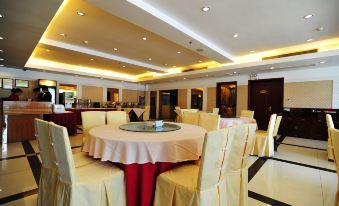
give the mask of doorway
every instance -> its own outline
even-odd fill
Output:
[[[219,114],[223,117],[234,117],[236,116],[237,94],[237,83],[238,82],[235,81],[231,82],[223,82],[217,83],[216,100],[216,107],[219,108]]]
[[[161,91],[160,92],[159,113],[159,118],[165,120],[174,120],[176,116],[176,114],[174,111],[176,104],[177,106],[178,100],[178,90],[163,90]]]
[[[267,129],[270,117],[271,114],[275,113],[277,114],[282,113],[283,109],[284,87],[284,78],[272,78],[274,79],[253,80],[249,80],[248,85],[248,92],[249,96],[248,101],[248,108],[254,111],[254,117],[257,121],[258,129],[263,130]]]
[[[192,88],[191,91],[191,109],[197,109],[202,110],[203,106],[203,88]]]
[[[115,88],[107,88],[107,101],[110,102],[118,102],[119,100],[119,89]]]
[[[150,94],[150,119],[156,119],[156,109],[157,95],[157,91],[151,91]]]

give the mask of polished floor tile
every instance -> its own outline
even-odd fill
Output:
[[[336,173],[333,173],[324,171],[320,171],[320,175],[322,186],[323,194],[323,198],[324,206],[334,206],[335,204],[335,199],[337,188],[338,178]]]
[[[1,168],[0,169],[0,176],[11,174],[13,174],[17,172],[26,171],[30,171],[31,169],[28,161],[26,157],[20,157],[22,158],[17,158],[13,159],[0,161]]]
[[[248,198],[248,206],[270,206],[268,204],[261,202],[252,198]]]
[[[316,148],[323,149],[327,149],[327,141],[323,141],[317,140],[307,139],[292,137],[286,136],[283,142],[284,143],[298,145],[303,146]]]
[[[18,143],[14,143],[2,144],[2,149],[0,154],[0,158],[4,158],[16,156],[24,155],[25,153],[21,142],[16,142]]]
[[[38,142],[36,140],[33,140],[29,141],[34,150],[35,153],[39,153],[40,152]]]
[[[4,206],[36,206],[37,202],[37,194],[29,196],[28,196],[21,199],[10,202],[3,205]]]

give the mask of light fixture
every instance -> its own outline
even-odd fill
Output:
[[[0,36],[0,40],[4,39],[4,38]]]
[[[1,58],[0,57],[0,61],[3,61],[5,59]]]
[[[89,60],[94,61],[94,59],[92,58]]]
[[[77,14],[80,16],[85,16],[85,13],[83,12],[78,11]]]
[[[147,39],[147,37],[142,37],[142,40],[146,41]]]
[[[153,60],[151,59],[153,58],[148,58],[149,61]]]
[[[200,60],[199,63],[202,63],[204,61]]]
[[[172,66],[174,68],[177,66],[174,66],[176,65]]]
[[[4,65],[2,64],[0,64],[0,67],[4,67]]]
[[[188,78],[185,77],[182,79],[186,80]]]
[[[207,77],[210,75],[205,75]]]
[[[318,63],[322,64],[326,63],[326,61],[321,61]]]
[[[86,40],[84,41],[83,42],[83,43],[88,44],[90,42]]]
[[[321,32],[319,31],[322,31],[325,29],[323,27],[318,27],[314,30]]]
[[[305,41],[309,42],[314,41],[312,40],[314,39],[310,38]]]
[[[166,63],[163,65],[167,66],[169,64]]]
[[[121,66],[125,68],[126,66],[125,65]]]
[[[181,54],[181,51],[177,51],[177,54]]]
[[[46,49],[46,52],[50,52],[50,50],[48,49]]]
[[[251,49],[250,53],[254,53],[256,51],[252,50]]]
[[[237,38],[239,35],[238,34],[234,34],[233,37],[233,38]]]
[[[273,66],[269,68],[272,70],[276,68]]]
[[[3,50],[0,50],[0,52],[3,52]]]
[[[238,72],[233,72],[235,74]]]
[[[0,14],[0,18],[3,18],[3,16],[4,15]]]
[[[313,17],[313,15],[311,14],[307,14],[309,15],[305,15],[304,18],[305,19],[309,19]]]
[[[206,12],[210,10],[210,7],[204,6],[201,10],[204,12]]]
[[[119,49],[117,48],[112,49],[115,51],[116,51]]]
[[[67,36],[63,33],[58,34],[61,36]]]

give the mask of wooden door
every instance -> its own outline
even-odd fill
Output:
[[[157,92],[155,91],[151,91],[150,94],[150,118],[152,119],[156,119],[156,108],[157,96]]]
[[[219,114],[223,117],[234,117],[236,116],[237,96],[237,82],[235,81],[233,82],[219,82],[217,83],[216,94],[216,107],[219,108]]]
[[[248,89],[249,98],[248,99],[248,108],[254,111],[254,117],[257,122],[259,130],[266,130],[268,126],[270,115],[274,113],[278,114],[282,113],[283,109],[284,87],[284,78],[275,78],[273,79],[253,80],[249,80]]]

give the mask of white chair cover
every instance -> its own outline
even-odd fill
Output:
[[[336,196],[335,205],[338,206],[339,204],[339,130],[337,129],[331,128],[330,127],[329,132],[331,135],[333,146],[333,158],[336,165],[336,170],[338,178],[337,188],[337,192]]]
[[[122,206],[126,205],[125,196],[124,175],[122,171],[116,167],[108,163],[102,163],[98,162],[94,164],[90,164],[79,168],[75,168],[69,139],[66,128],[57,125],[53,123],[50,123],[50,133],[53,144],[53,151],[55,155],[56,162],[59,178],[56,194],[55,205],[71,206],[86,205],[96,205],[105,206],[107,205]]]
[[[282,117],[280,114],[279,116],[277,116],[274,128],[273,135],[274,138],[277,139],[279,129]]]
[[[108,124],[114,124],[119,125],[127,123],[127,115],[125,111],[108,111],[107,113],[106,111],[107,123]]]
[[[333,129],[334,127],[334,125],[332,117],[330,114],[326,114],[326,120],[328,131],[328,159],[330,160],[334,160],[333,157],[333,143],[332,138],[330,134],[331,134],[330,129]]]
[[[150,112],[150,106],[145,106],[145,110],[143,114],[143,119],[144,121],[148,121],[149,120]]]
[[[35,119],[35,131],[38,144],[40,152],[42,164],[38,190],[37,206],[54,205],[55,196],[58,178],[57,169],[55,165],[55,160],[50,139],[49,132],[49,123],[45,121],[39,119]]]
[[[213,108],[213,109],[212,113],[215,114],[219,114],[219,108]]]
[[[182,123],[191,124],[199,126],[199,115],[201,115],[197,112],[189,112],[185,111],[184,113],[183,111]]]
[[[251,153],[252,155],[256,155],[260,157],[266,156],[264,157],[270,157],[274,156],[274,144],[273,133],[276,120],[276,114],[272,114],[270,118],[270,119],[267,131],[257,131],[255,134],[255,141],[253,149]]]
[[[98,126],[105,125],[106,123],[106,112],[102,111],[88,111],[86,112],[81,112],[82,119],[83,133],[83,143],[85,142],[88,136],[88,134],[89,130],[93,128]]]
[[[254,117],[254,111],[248,110],[241,110],[240,118],[241,117],[245,117],[253,119]]]
[[[198,165],[185,165],[161,174],[158,178],[155,197],[154,206],[196,206],[201,205],[212,206],[246,206],[248,194],[247,183],[248,157],[254,141],[255,124],[250,125],[242,125],[238,127],[228,128],[216,131],[209,132],[205,138],[203,151],[200,168]]]
[[[220,115],[216,114],[208,113],[200,113],[199,118],[199,126],[200,126],[206,129],[207,132],[215,130],[218,130],[220,125]]]

